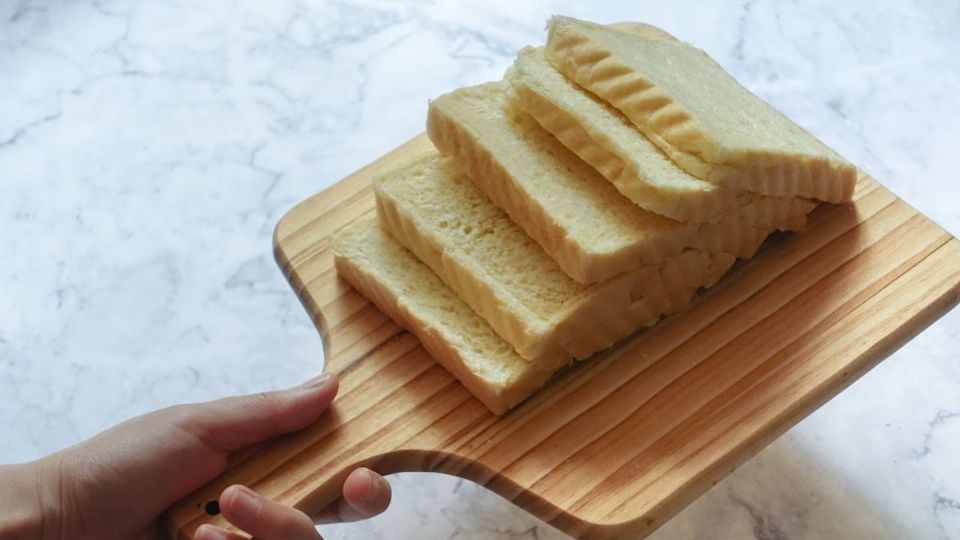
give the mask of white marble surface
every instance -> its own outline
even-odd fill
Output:
[[[322,370],[321,341],[272,261],[270,239],[273,224],[294,204],[422,130],[428,98],[458,86],[499,78],[520,46],[542,41],[545,17],[556,12],[607,22],[644,19],[702,46],[749,86],[954,233],[960,233],[955,161],[960,143],[960,3],[954,2],[851,1],[805,3],[620,1],[585,8],[586,2],[166,1],[7,1],[0,3],[0,362],[0,461],[28,460],[72,443],[126,418],[164,405],[290,385]],[[658,539],[960,538],[960,311],[948,315],[682,512],[653,536]],[[322,528],[327,538],[563,538],[560,533],[475,485],[438,475],[410,474],[394,477],[396,502],[386,514],[366,523]]]

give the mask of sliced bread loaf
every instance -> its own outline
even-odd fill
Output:
[[[402,327],[414,333],[433,358],[456,377],[475,396],[495,414],[502,414],[542,386],[552,373],[552,366],[543,366],[525,361],[429,269],[379,227],[376,219],[366,219],[354,223],[340,231],[333,244],[337,272]]]
[[[452,155],[475,184],[554,259],[567,274],[582,283],[593,283],[660,261],[702,241],[698,225],[678,222],[642,209],[623,196],[594,169],[571,152],[526,114],[509,107],[508,83],[496,82],[457,90],[439,97],[431,103],[428,115],[428,135],[443,153]],[[733,220],[712,224],[720,228],[704,235],[720,242],[726,242],[740,251],[753,250],[767,233]],[[735,250],[724,247],[720,251],[732,254]]]
[[[593,169],[573,154],[526,115],[507,111],[507,83],[495,82],[456,90],[431,101],[428,114],[427,133],[441,152],[455,156],[470,178],[576,280],[586,283],[602,280],[680,252],[693,234],[686,225],[643,210],[625,198]]]
[[[378,211],[385,228],[430,268],[524,358],[549,364],[563,363],[571,357],[582,358],[607,347],[655,319],[662,312],[671,312],[682,307],[694,289],[717,279],[734,262],[734,256],[687,249],[656,264],[644,266],[588,286],[571,279],[504,211],[490,201],[461,171],[455,161],[432,152],[374,179]],[[626,319],[615,327],[596,332],[595,322],[616,318]],[[649,298],[650,309],[630,307]]]
[[[517,104],[566,146],[613,183],[620,192],[637,204],[651,211],[680,221],[697,222],[715,222],[724,219],[741,219],[752,226],[793,230],[802,229],[807,214],[816,204],[807,199],[770,197],[746,192],[739,193],[727,187],[696,178],[677,166],[618,111],[567,79],[545,59],[542,48],[527,47],[520,51],[516,61],[506,77],[516,92]]]
[[[805,197],[831,202],[845,202],[851,199],[856,178],[855,167],[738,83],[725,70],[702,51],[690,45],[566,17],[555,17],[550,20],[546,57],[566,77],[615,106],[652,141],[683,168],[695,176],[740,190],[748,190],[779,197]]]

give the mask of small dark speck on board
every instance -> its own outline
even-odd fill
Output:
[[[220,509],[218,500],[211,500],[205,504],[204,509],[207,514],[212,515],[217,515],[220,513]]]

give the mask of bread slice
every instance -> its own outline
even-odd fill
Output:
[[[384,227],[431,269],[523,357],[533,362],[562,363],[574,356],[579,359],[606,348],[642,326],[652,323],[660,313],[681,308],[695,289],[718,278],[733,264],[734,256],[689,249],[658,263],[626,272],[602,282],[585,285],[570,278],[505,212],[490,201],[461,171],[454,160],[430,151],[406,164],[374,178],[378,212]],[[592,327],[597,320],[629,316],[616,331],[596,332]],[[628,311],[632,304],[649,297],[650,309]]]
[[[336,267],[339,275],[348,281],[402,327],[414,333],[427,351],[489,409],[495,414],[502,414],[523,400],[546,382],[555,367],[531,363],[523,359],[462,301],[428,268],[378,226],[376,219],[365,219],[347,226],[338,233],[333,243]]]
[[[696,234],[691,238],[689,247],[700,249],[714,253],[727,253],[739,258],[747,259],[754,255],[769,235],[772,230],[753,227],[742,223],[731,227],[729,222],[724,222],[709,224],[702,224],[697,227]]]
[[[565,76],[615,106],[652,141],[684,169],[702,179],[727,185],[732,188],[781,197],[803,197],[837,203],[851,200],[857,172],[852,165],[742,86],[704,52],[690,45],[566,17],[553,17],[548,25],[547,59]]]
[[[517,95],[517,104],[566,146],[613,183],[621,193],[643,208],[680,221],[709,222],[738,218],[753,226],[794,230],[802,228],[815,203],[807,199],[770,197],[746,192],[738,193],[724,186],[698,179],[678,167],[619,112],[567,79],[545,59],[542,48],[527,47],[521,50],[506,78],[512,85]]]
[[[508,106],[508,83],[496,82],[457,90],[439,97],[430,104],[427,133],[441,152],[453,155],[471,180],[554,259],[567,274],[580,283],[593,283],[660,261],[708,238],[731,245],[731,249],[721,248],[725,253],[755,249],[767,232],[733,221],[716,224],[702,235],[699,226],[678,222],[642,209],[623,196],[595,170],[572,153],[527,115]]]

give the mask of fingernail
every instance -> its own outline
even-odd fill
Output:
[[[260,513],[262,502],[257,494],[245,486],[238,486],[234,487],[235,493],[232,501],[235,506],[235,511],[244,517],[252,519],[257,517]]]
[[[320,375],[310,379],[298,386],[298,388],[313,388],[327,384],[331,381],[332,378],[330,374],[324,373]]]
[[[228,540],[231,538],[229,533],[223,529],[209,524],[204,524],[197,528],[194,534],[194,538],[197,540]]]
[[[382,489],[381,481],[370,469],[365,469],[364,472],[366,476],[367,485],[366,496],[364,499],[365,504],[378,500]]]

